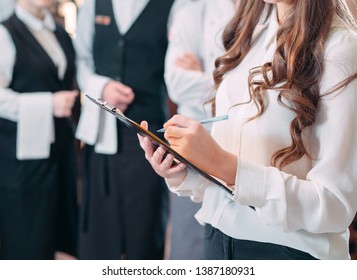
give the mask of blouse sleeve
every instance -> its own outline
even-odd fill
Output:
[[[179,186],[175,186],[169,185],[167,181],[166,182],[170,191],[178,195],[179,196],[189,196],[193,202],[202,202],[205,190],[209,185],[210,184],[208,180],[202,176],[197,174],[197,173],[189,169],[188,170],[187,175],[185,179]]]

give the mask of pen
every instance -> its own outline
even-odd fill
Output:
[[[228,115],[222,115],[220,116],[214,117],[206,119],[205,119],[198,121],[199,123],[204,124],[216,122],[226,120],[228,119]],[[158,130],[156,131],[158,132],[165,132],[165,129],[163,128]]]

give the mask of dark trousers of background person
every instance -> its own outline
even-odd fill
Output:
[[[289,247],[268,243],[235,239],[230,237],[208,224],[205,225],[205,237],[203,258],[207,260],[317,260],[309,254]]]
[[[77,227],[76,172],[73,136],[73,130],[66,119],[55,119],[56,129],[56,142],[52,144],[50,158],[41,160],[17,160],[14,155],[10,158],[0,157],[0,259],[8,259],[36,260],[54,259],[55,251],[61,251],[76,256]]]
[[[163,259],[165,236],[168,214],[168,192],[164,180],[155,173],[146,159],[138,141],[136,133],[118,123],[118,153],[114,155],[95,154],[93,146],[85,146],[83,153],[83,193],[81,205],[81,226],[79,240],[79,259]],[[150,130],[155,131],[160,128],[159,124],[150,123]]]

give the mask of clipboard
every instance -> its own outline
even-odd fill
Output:
[[[233,190],[228,187],[193,164],[181,155],[171,148],[169,144],[162,140],[154,134],[148,130],[144,128],[134,121],[129,118],[125,116],[116,108],[99,99],[95,99],[86,94],[85,96],[91,101],[97,105],[101,108],[113,115],[126,126],[142,136],[149,138],[153,144],[154,148],[161,147],[168,153],[172,154],[175,158],[177,160],[185,164],[189,168],[194,171],[198,173],[231,194],[233,194]]]

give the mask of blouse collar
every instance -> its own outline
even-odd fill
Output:
[[[30,13],[19,5],[17,3],[15,10],[16,16],[22,21],[31,29],[35,31],[40,31],[44,29],[46,29],[52,31],[52,32],[56,30],[56,27],[55,22],[51,14],[47,9],[44,11],[44,15],[45,15],[43,20],[41,20],[35,16]]]

